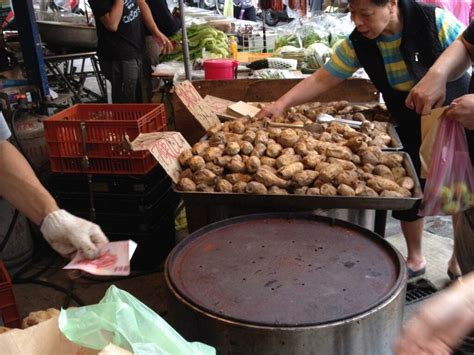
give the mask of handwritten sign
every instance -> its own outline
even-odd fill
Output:
[[[204,100],[213,111],[217,114],[221,114],[226,113],[228,106],[233,105],[235,102],[217,97],[210,95],[205,95]]]
[[[181,168],[178,159],[179,156],[184,150],[192,148],[189,144],[179,132],[156,132],[152,133],[141,133],[134,141],[130,143],[131,149],[135,151],[140,150],[148,150],[155,158],[175,183],[179,182],[179,177],[181,172]]]
[[[174,86],[174,90],[175,92],[183,103],[191,113],[198,121],[205,130],[207,130],[212,127],[216,125],[221,124],[216,114],[202,98],[190,81],[185,81],[181,83]]]
[[[229,113],[236,114],[242,116],[247,116],[254,117],[260,110],[259,108],[253,105],[241,101],[238,102],[228,107],[228,111]]]

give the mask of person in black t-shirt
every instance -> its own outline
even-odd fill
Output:
[[[145,42],[143,24],[149,29],[155,39],[162,47],[165,52],[172,50],[172,44],[164,34],[160,32],[154,22],[145,0],[88,0],[96,20],[98,43],[97,52],[102,72],[112,85],[112,102],[117,103],[127,103],[142,102],[142,88],[144,73],[142,59]]]

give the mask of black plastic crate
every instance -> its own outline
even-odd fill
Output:
[[[94,208],[98,211],[110,214],[114,213],[131,214],[143,214],[154,208],[157,203],[171,188],[171,180],[168,176],[164,176],[151,188],[145,193],[141,192],[137,193],[115,193],[93,192],[93,198]],[[88,214],[91,207],[89,192],[62,192],[60,191],[55,193],[55,196],[62,208],[82,214]]]
[[[163,263],[167,256],[174,247],[175,245],[175,231],[174,226],[167,229],[163,228],[156,232],[155,236],[151,238],[145,237],[132,239],[138,244],[137,249],[131,261],[131,268],[133,271],[148,270],[156,269]]]
[[[159,225],[160,221],[163,217],[172,213],[174,215],[176,209],[180,202],[180,197],[170,188],[167,193],[149,210],[144,213],[139,214],[111,213],[107,210],[102,210],[96,209],[96,217],[94,222],[100,225],[103,230],[106,234],[111,233],[146,233],[155,230],[156,226]],[[70,211],[83,218],[90,219],[90,212]]]
[[[92,191],[100,193],[140,193],[147,192],[154,187],[161,179],[167,175],[161,166],[158,166],[146,175],[96,175],[92,176]],[[54,173],[49,180],[49,185],[51,190],[61,192],[89,192],[89,185],[86,173],[81,175],[76,174]]]
[[[137,243],[137,248],[131,262],[131,267],[133,271],[157,269],[163,262],[169,253],[175,245],[175,236],[176,234],[174,220],[174,213],[168,213],[161,218],[160,222],[155,228],[155,229],[145,233],[127,233],[119,232],[107,234],[108,238],[113,241],[122,240],[127,240],[131,239]]]

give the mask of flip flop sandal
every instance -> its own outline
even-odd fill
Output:
[[[426,270],[426,267],[424,267],[421,269],[417,271],[412,270],[410,267],[407,267],[407,271],[408,279],[412,279],[413,278],[418,277],[425,274]]]

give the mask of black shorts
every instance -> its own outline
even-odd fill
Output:
[[[421,169],[421,163],[419,155],[419,151],[421,144],[421,133],[418,125],[414,124],[413,126],[409,126],[405,125],[397,127],[397,132],[403,145],[403,151],[409,154],[420,182],[422,188],[424,190],[425,180],[419,178]],[[392,211],[393,218],[403,221],[412,222],[424,217],[417,216],[421,205],[421,200],[418,200],[412,208],[405,210]]]

